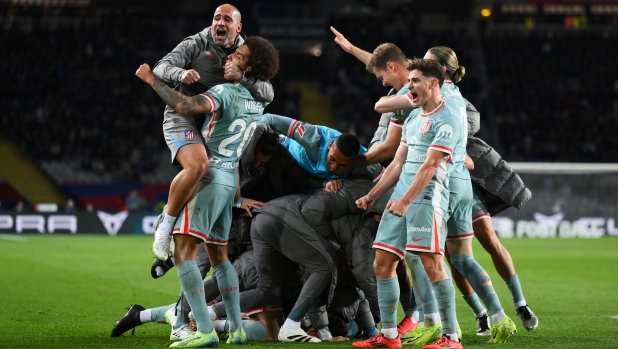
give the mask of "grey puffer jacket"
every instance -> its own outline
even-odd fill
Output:
[[[270,201],[260,210],[260,214],[265,214],[270,216],[294,232],[307,243],[316,247],[323,255],[329,264],[329,268],[332,272],[332,281],[328,292],[327,305],[331,304],[337,282],[338,266],[337,248],[323,237],[317,233],[315,229],[305,221],[301,212],[302,207],[311,196],[307,195],[297,195],[295,194],[275,199]],[[308,259],[312,257],[310,254],[315,250],[311,249],[303,249],[302,246],[286,246],[299,259],[307,258]],[[310,273],[311,269],[306,271]]]
[[[532,196],[531,192],[525,185],[523,181],[510,167],[493,148],[483,141],[475,137],[469,137],[467,145],[467,152],[473,161],[475,166],[474,170],[470,171],[472,181],[480,187],[488,209],[489,213],[493,216],[512,206],[519,210]]]
[[[306,222],[310,225],[325,238],[334,237],[344,250],[352,265],[352,273],[358,283],[359,288],[364,292],[372,310],[378,310],[377,293],[377,283],[373,266],[375,251],[372,246],[378,229],[378,223],[372,219],[375,214],[382,214],[393,191],[385,192],[369,211],[365,212],[356,207],[355,201],[369,192],[375,184],[364,178],[349,178],[344,180],[342,189],[335,192],[323,192],[310,197],[301,209]]]

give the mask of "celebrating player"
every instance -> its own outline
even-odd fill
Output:
[[[162,81],[176,84],[180,92],[189,97],[199,95],[214,86],[229,81],[239,81],[257,100],[268,103],[272,101],[274,94],[271,84],[261,80],[251,71],[244,72],[233,64],[226,64],[227,56],[243,45],[244,37],[242,31],[241,15],[236,7],[225,3],[215,10],[211,26],[199,33],[188,37],[155,65],[153,72]],[[156,232],[153,247],[154,254],[164,262],[168,257],[171,230],[181,210],[191,196],[200,180],[208,170],[209,160],[204,147],[204,138],[200,132],[200,128],[204,119],[204,114],[188,117],[184,117],[168,105],[164,111],[163,133],[172,156],[172,164],[179,165],[183,168],[171,183],[169,197],[163,220]]]
[[[208,158],[210,166],[183,211],[173,230],[175,245],[174,257],[180,281],[197,323],[197,331],[185,340],[172,344],[173,347],[208,347],[218,345],[218,337],[213,328],[203,296],[203,286],[195,258],[199,245],[203,241],[214,269],[230,321],[230,335],[228,343],[246,343],[246,334],[242,328],[238,298],[238,279],[235,271],[228,259],[226,245],[231,224],[232,207],[238,184],[237,168],[239,159],[251,136],[266,104],[256,100],[247,89],[231,76],[230,70],[226,70],[224,77],[234,83],[218,85],[199,95],[190,98],[173,90],[153,75],[148,65],[143,64],[135,74],[151,86],[170,108],[183,115],[208,114],[201,131],[209,151]],[[273,45],[261,37],[249,37],[228,59],[227,64],[235,64],[243,71],[250,71],[259,79],[264,81],[273,77],[278,69],[278,55]]]

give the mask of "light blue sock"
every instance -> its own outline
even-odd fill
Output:
[[[397,308],[400,290],[398,284],[397,277],[386,279],[377,279],[377,283],[378,299],[382,323],[382,332],[386,329],[396,329],[397,323]]]
[[[434,313],[438,313],[438,306],[435,295],[433,293],[433,288],[421,260],[420,256],[412,253],[406,253],[406,262],[411,271],[415,293],[419,296],[423,311],[428,314]],[[419,316],[419,320],[424,319]]]
[[[242,327],[239,300],[239,292],[238,288],[239,284],[238,277],[235,269],[229,261],[226,261],[219,264],[213,268],[214,273],[216,277],[226,311],[227,317],[231,332],[234,332],[237,328]]]
[[[467,280],[486,306],[488,307],[489,315],[493,315],[502,310],[503,310],[497,295],[493,287],[492,282],[490,277],[474,258],[472,254],[451,256],[451,263]]]
[[[170,309],[176,306],[176,304],[172,304],[172,305],[165,306],[151,309],[151,321],[155,322],[164,323],[165,323],[165,313]]]
[[[486,313],[486,311],[482,304],[481,304],[477,295],[474,291],[472,294],[468,295],[463,295],[463,297],[466,302],[474,312],[475,316],[478,316],[483,313]]]
[[[435,297],[437,301],[444,334],[451,334],[456,333],[457,322],[455,298],[455,291],[451,279],[445,279],[432,284],[435,293]]]
[[[422,302],[420,297],[416,291],[416,287],[414,287],[413,290],[415,298],[416,308],[419,314],[418,315],[418,321],[420,322],[424,322],[424,310]]]
[[[196,321],[197,331],[204,333],[210,333],[213,329],[212,325],[205,301],[203,283],[199,269],[195,260],[187,260],[177,265],[177,269],[180,282],[188,302],[190,306]]]
[[[520,302],[524,302],[525,300],[517,274],[516,274],[511,277],[507,279],[504,279],[510,292],[511,292],[514,305],[515,304]]]

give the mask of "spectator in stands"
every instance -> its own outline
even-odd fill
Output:
[[[86,203],[85,207],[87,212],[89,213],[93,213],[94,211],[94,207],[92,203],[88,202],[89,203]]]
[[[71,214],[75,213],[75,203],[73,199],[68,199],[66,203],[65,209],[65,213],[71,213]]]
[[[16,205],[15,208],[15,212],[19,213],[25,211],[26,209],[25,203],[21,200],[19,200]]]
[[[125,199],[125,203],[128,210],[131,211],[138,211],[146,209],[147,203],[146,199],[141,196],[137,190],[131,190]]]

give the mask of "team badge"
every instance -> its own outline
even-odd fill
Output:
[[[423,135],[428,131],[431,126],[431,122],[425,122],[421,125],[420,129],[420,133]]]
[[[305,133],[305,127],[302,125],[301,125],[296,128],[296,131],[301,138],[302,138],[304,133]]]
[[[192,139],[194,136],[194,131],[192,130],[186,130],[184,133],[184,138],[187,139]]]

